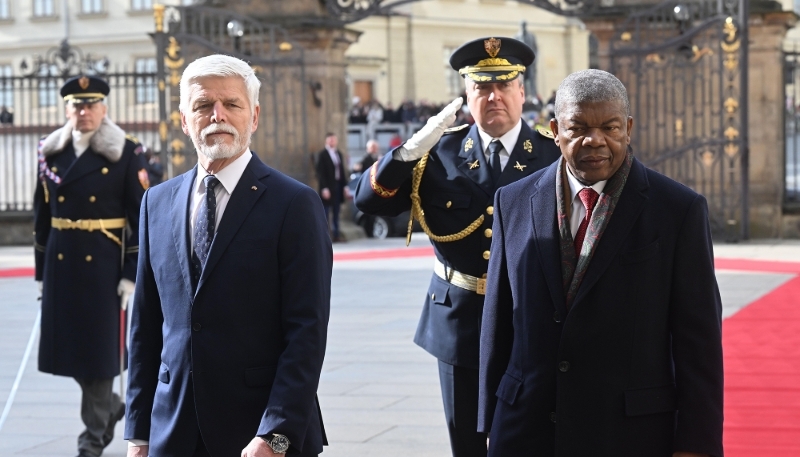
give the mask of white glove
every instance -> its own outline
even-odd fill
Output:
[[[117,291],[118,294],[121,298],[121,306],[123,310],[127,309],[127,304],[130,297],[134,292],[135,287],[135,283],[127,279],[122,278],[118,286]]]
[[[458,97],[449,104],[439,113],[428,120],[425,126],[411,137],[402,147],[398,149],[400,160],[407,162],[417,160],[427,153],[437,143],[447,128],[455,121],[457,112],[460,108],[462,104],[462,98]]]

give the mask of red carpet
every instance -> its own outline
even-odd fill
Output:
[[[757,301],[753,302],[723,323],[723,340],[725,371],[725,412],[724,441],[726,457],[780,456],[791,457],[800,456],[800,276],[796,276]],[[716,268],[768,272],[780,272],[800,274],[800,263],[770,262],[729,259],[717,259]]]

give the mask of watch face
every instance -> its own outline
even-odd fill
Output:
[[[268,442],[274,453],[283,454],[287,452],[289,447],[290,442],[286,436],[279,434],[273,434],[272,439]]]

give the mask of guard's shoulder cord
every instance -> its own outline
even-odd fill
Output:
[[[484,215],[482,214],[474,221],[464,229],[454,234],[441,236],[432,233],[426,222],[424,212],[421,206],[421,199],[419,195],[419,189],[421,181],[429,156],[429,151],[420,160],[414,168],[412,174],[412,186],[411,195],[412,205],[408,227],[407,238],[407,247],[410,243],[414,219],[418,220],[423,230],[433,242],[449,242],[458,241],[466,237],[472,233],[484,223]]]

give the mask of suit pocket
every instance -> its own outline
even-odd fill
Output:
[[[625,403],[626,415],[631,416],[636,416],[669,412],[675,412],[677,401],[676,388],[674,384],[671,384],[662,386],[647,388],[625,390]]]
[[[515,401],[522,383],[522,381],[506,373],[505,373],[502,378],[495,395],[509,405],[513,405]]]
[[[429,288],[429,298],[434,304],[451,307],[451,303],[447,300],[450,284],[437,276],[434,277]]]
[[[159,381],[166,384],[169,384],[170,380],[170,375],[169,368],[162,362],[159,369],[158,378]]]
[[[620,257],[620,264],[632,264],[645,261],[657,255],[659,251],[659,240],[657,240],[652,243],[644,247],[623,253]]]
[[[271,386],[274,380],[275,372],[275,367],[255,367],[253,368],[249,368],[245,370],[245,384],[249,387],[258,387]]]

